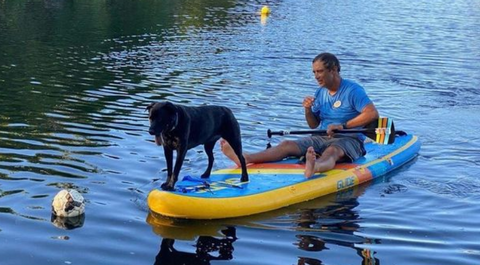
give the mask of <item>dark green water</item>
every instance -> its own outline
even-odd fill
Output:
[[[480,260],[479,228],[480,206],[480,140],[478,136],[480,101],[480,0],[438,1],[369,0],[311,1],[168,1],[162,0],[6,1],[0,3],[0,264],[477,264]],[[144,197],[166,176],[163,152],[148,134],[148,118],[144,109],[151,101],[168,100],[189,105],[216,104],[230,107],[239,120],[246,152],[265,149],[267,129],[305,129],[301,100],[315,91],[316,83],[311,73],[311,58],[323,51],[333,52],[341,59],[343,77],[356,80],[364,86],[383,115],[395,119],[397,128],[419,136],[423,144],[418,158],[411,164],[375,183],[262,215],[221,221],[183,221],[154,217],[148,213]],[[86,218],[64,223],[51,220],[50,207],[53,196],[62,188],[76,188],[87,198]],[[182,170],[183,174],[200,174],[206,166],[206,156],[201,148],[189,152]],[[229,167],[231,163],[216,146],[214,169]],[[263,20],[258,13],[263,4],[268,4],[273,13]]]

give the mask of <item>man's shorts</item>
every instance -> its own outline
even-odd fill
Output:
[[[303,138],[295,141],[303,154],[306,154],[308,148],[312,146],[317,154],[322,154],[328,146],[336,146],[344,151],[345,155],[339,162],[351,162],[365,155],[366,153],[363,142],[356,137],[356,136],[336,135],[332,137],[316,135],[311,135],[313,136]]]

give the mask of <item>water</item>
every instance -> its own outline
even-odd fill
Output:
[[[479,228],[480,198],[480,139],[478,135],[480,99],[480,0],[436,1],[326,0],[242,1],[223,0],[195,1],[178,0],[114,1],[31,1],[0,1],[0,264],[172,264],[315,264],[478,264],[480,260]],[[191,105],[216,104],[231,107],[240,122],[245,149],[250,152],[265,149],[267,129],[305,129],[301,104],[303,98],[317,88],[311,72],[311,58],[323,51],[335,52],[341,60],[343,77],[357,80],[365,87],[382,115],[393,118],[398,129],[418,135],[424,145],[414,162],[380,180],[352,190],[257,216],[215,221],[187,221],[166,219],[150,215],[145,202],[146,194],[166,176],[162,149],[156,147],[147,132],[148,120],[144,108],[152,101],[164,100]],[[87,199],[86,219],[62,225],[51,220],[50,205],[52,198],[62,188],[77,188]],[[206,156],[201,148],[188,152],[183,174],[199,174],[206,168]],[[216,146],[215,169],[232,166]],[[258,13],[263,4],[269,4],[273,14],[262,20]]]

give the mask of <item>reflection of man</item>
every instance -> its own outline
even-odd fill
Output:
[[[324,249],[326,249],[325,245],[325,241],[318,237],[309,235],[299,235],[295,236],[299,239],[299,242],[294,245],[298,245],[298,248],[308,251],[321,251]]]
[[[322,261],[312,258],[300,257],[297,264],[300,265],[321,265],[323,264]]]
[[[236,231],[234,227],[229,227],[221,231],[226,237],[220,239],[209,236],[200,236],[197,241],[196,248],[196,253],[193,253],[178,251],[174,248],[175,239],[167,239],[165,237],[162,241],[160,250],[156,257],[154,265],[167,264],[210,264],[210,260],[231,260],[233,257],[233,244],[236,240]],[[209,254],[209,252],[213,252],[218,251],[219,255],[216,257]]]
[[[364,189],[369,184],[356,186],[350,191],[346,190],[330,196],[334,196],[333,203],[322,207],[302,209],[298,218],[299,220],[297,223],[299,232],[308,231],[304,234],[301,233],[296,235],[298,240],[295,244],[300,249],[309,253],[322,251],[329,248],[329,246],[345,246],[353,249],[359,254],[359,250],[354,243],[362,242],[363,238],[355,236],[354,232],[360,227],[357,221],[359,217],[358,213],[354,210],[359,204],[357,198],[359,194],[363,193]],[[311,265],[323,264],[323,261],[318,259],[304,256],[300,256],[297,263],[298,265],[302,265],[306,264]],[[314,231],[320,231],[325,233],[319,233],[318,236],[312,236],[310,233]],[[369,264],[364,262],[368,260],[363,256],[363,260],[362,264]],[[321,237],[327,233],[329,237]],[[326,201],[329,197],[322,199]],[[348,237],[346,235],[352,235]],[[347,240],[349,238],[352,240]]]

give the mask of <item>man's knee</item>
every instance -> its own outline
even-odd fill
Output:
[[[295,156],[299,156],[304,154],[300,154],[300,150],[301,151],[298,145],[295,141],[288,140],[284,140],[277,146],[283,151],[289,155]]]
[[[336,162],[345,156],[345,152],[340,147],[333,145],[328,147],[327,147],[323,153],[322,156],[325,155],[325,156],[333,158]]]

